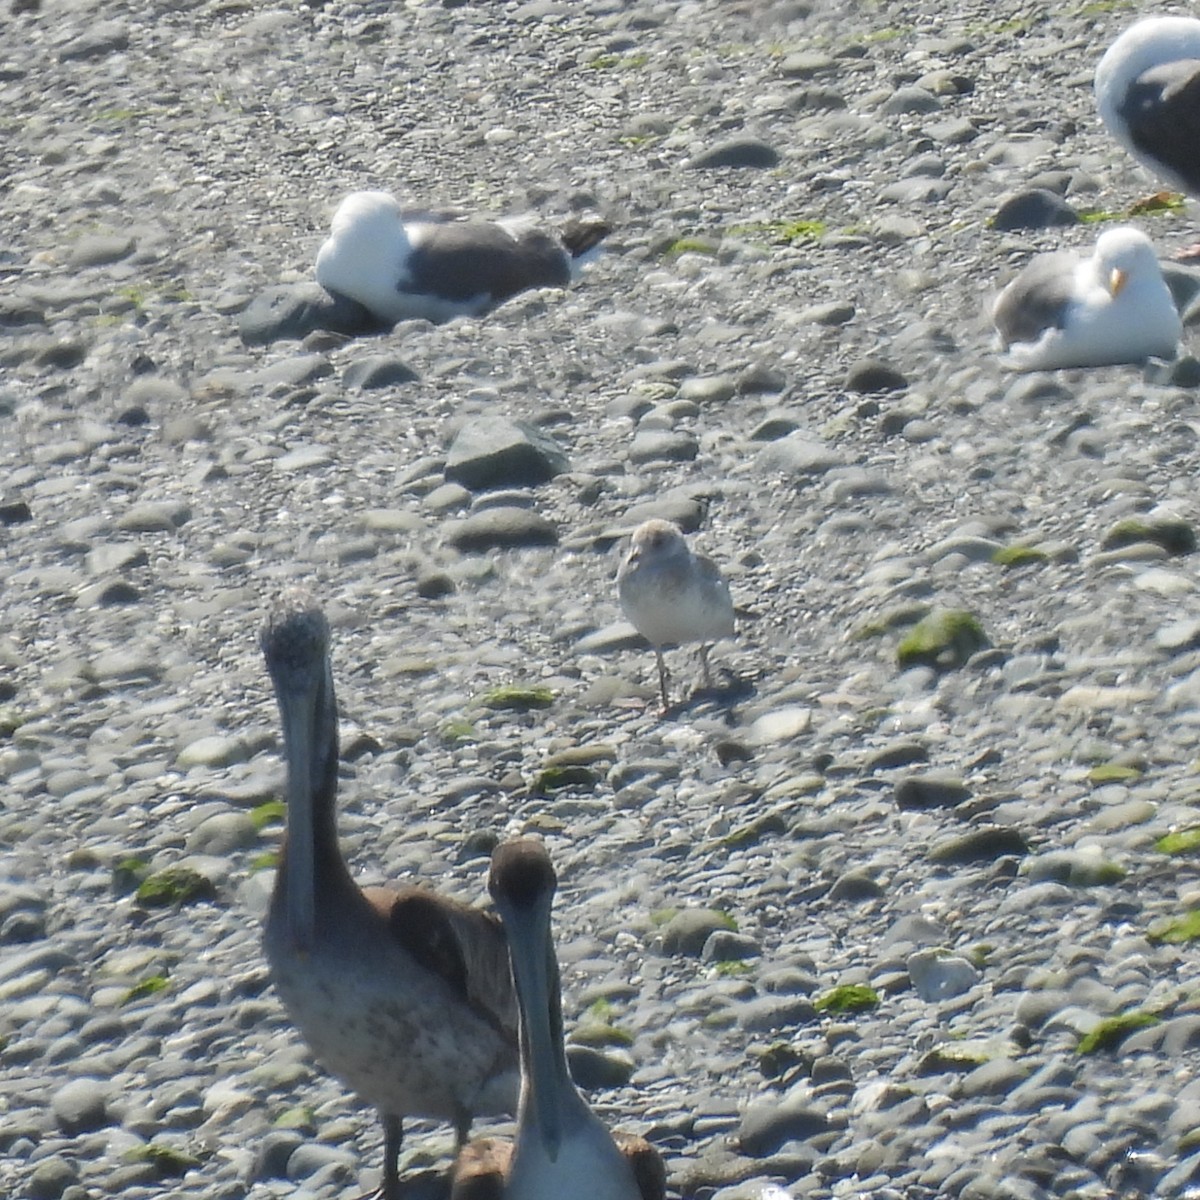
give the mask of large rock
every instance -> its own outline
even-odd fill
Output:
[[[247,345],[267,344],[284,339],[302,339],[314,331],[323,330],[354,336],[385,331],[387,326],[381,324],[365,307],[346,297],[331,295],[315,282],[295,285],[279,285],[268,289],[253,299],[239,317],[239,332],[242,342]]]
[[[538,485],[571,468],[567,455],[553,439],[532,425],[497,416],[486,416],[468,421],[455,438],[448,453],[444,474],[447,479],[475,491],[509,487],[530,487]]]

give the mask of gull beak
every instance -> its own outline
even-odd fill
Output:
[[[1120,269],[1114,268],[1111,273],[1109,281],[1109,290],[1112,297],[1117,297],[1126,285],[1128,280],[1128,273]]]

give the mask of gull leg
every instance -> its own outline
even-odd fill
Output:
[[[454,1121],[455,1135],[455,1145],[456,1153],[461,1152],[468,1142],[472,1120],[472,1115],[464,1110],[460,1109]]]
[[[382,1200],[400,1200],[400,1182],[398,1168],[398,1161],[403,1137],[402,1118],[391,1114],[381,1112],[384,1134],[384,1156],[383,1179],[379,1194]]]

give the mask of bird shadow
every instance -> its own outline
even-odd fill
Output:
[[[736,721],[735,706],[753,697],[757,691],[754,680],[737,674],[726,667],[719,667],[716,673],[720,676],[718,681],[709,685],[701,684],[694,688],[686,698],[677,701],[662,711],[661,715],[664,720],[673,720],[696,714],[709,708],[721,711],[726,724],[733,725]]]

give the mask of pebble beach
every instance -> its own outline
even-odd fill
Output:
[[[301,584],[328,613],[341,718],[339,818],[344,854],[358,882],[416,881],[482,905],[491,848],[510,835],[544,837],[559,877],[554,923],[572,1071],[600,1116],[658,1146],[679,1200],[1175,1200],[1200,1195],[1200,578],[1197,571],[1200,333],[1187,325],[1177,362],[1017,375],[999,363],[988,313],[995,292],[1038,252],[1090,249],[1108,219],[1136,224],[1165,260],[1198,238],[1195,203],[1143,202],[1162,188],[1103,132],[1091,92],[1096,60],[1139,11],[1119,0],[1062,5],[821,0],[407,0],[3,1],[0,29],[0,1194],[19,1200],[350,1200],[379,1184],[380,1122],[313,1061],[270,986],[260,940],[282,825],[283,744],[257,631],[279,593]],[[573,287],[523,293],[486,316],[357,337],[303,318],[316,254],[340,199],[360,188],[493,216],[603,214],[614,232]],[[714,686],[703,689],[695,646],[665,652],[677,704],[662,714],[654,655],[621,614],[615,576],[631,530],[652,517],[674,521],[730,582],[738,631],[709,652]],[[422,1200],[442,1197],[454,1139],[448,1125],[409,1121],[400,1169]]]

